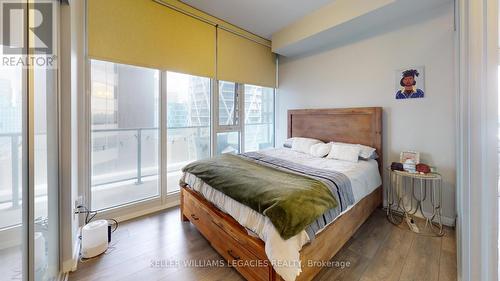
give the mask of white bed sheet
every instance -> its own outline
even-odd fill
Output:
[[[220,209],[230,215],[243,226],[247,228],[265,242],[265,252],[277,273],[286,281],[294,281],[301,271],[300,262],[300,251],[305,244],[309,242],[309,238],[305,230],[287,240],[283,240],[269,219],[263,215],[229,197],[205,183],[195,176],[186,172],[182,178],[189,186],[203,195],[206,199],[214,204]],[[378,168],[377,161],[371,160],[365,161],[361,160],[356,163],[331,159],[314,157],[308,154],[294,151],[288,148],[280,148],[260,151],[260,153],[301,164],[323,169],[334,170],[343,173],[350,179],[354,196],[355,204],[368,195],[382,183]],[[348,210],[354,205],[350,205],[339,217]]]

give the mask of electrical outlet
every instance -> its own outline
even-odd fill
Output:
[[[77,216],[78,214],[79,209],[76,207],[83,205],[83,197],[81,196],[79,196],[77,200],[75,200],[73,208],[73,212],[74,216]]]
[[[73,208],[73,213],[75,217],[77,215],[79,210],[78,210],[77,206],[79,206],[79,204],[78,200],[75,200]]]

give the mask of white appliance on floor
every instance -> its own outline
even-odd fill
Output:
[[[105,220],[97,220],[86,224],[82,229],[81,252],[82,258],[89,258],[94,257],[103,253],[107,250],[108,246],[108,229],[109,223]]]

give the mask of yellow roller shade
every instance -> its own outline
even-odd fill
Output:
[[[222,80],[255,85],[276,88],[276,64],[275,55],[271,52],[271,48],[254,42],[245,38],[226,31],[218,28],[217,43],[217,79]]]
[[[150,0],[88,0],[88,53],[91,58],[169,70],[207,77],[215,77],[215,51],[216,30],[214,26],[165,7]]]

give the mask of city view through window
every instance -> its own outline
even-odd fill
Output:
[[[182,167],[193,161],[210,157],[211,153],[211,110],[212,80],[208,78],[172,72],[166,72],[166,149],[166,160],[160,160],[161,141],[160,136],[160,71],[152,69],[92,60],[91,65],[92,165],[92,209],[104,209],[153,197],[160,196],[159,168],[160,161],[166,165],[167,193],[178,192]],[[236,86],[243,87],[244,99],[243,125],[244,129],[244,151],[250,151],[262,149],[274,146],[274,89],[219,81],[218,113],[219,125],[238,125],[240,117]],[[234,132],[217,132],[215,154],[240,152],[240,131]]]

